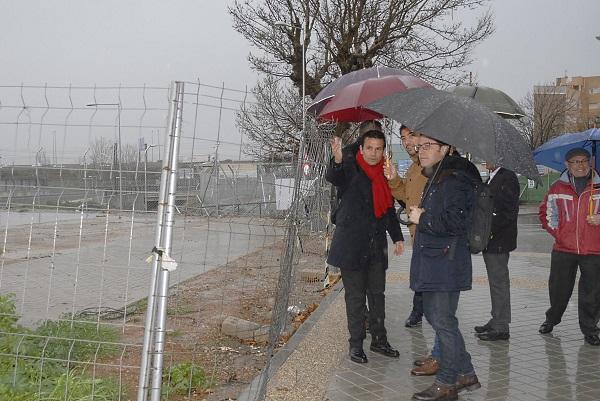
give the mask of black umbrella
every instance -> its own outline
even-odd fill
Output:
[[[484,105],[503,118],[513,119],[517,119],[525,116],[525,113],[515,101],[505,93],[497,89],[484,86],[457,86],[447,90],[450,92],[459,96],[469,97]]]
[[[445,91],[428,88],[418,88],[392,94],[367,105],[367,107],[427,135],[454,146],[473,155],[534,179],[538,179],[539,175],[529,146],[517,129],[484,106],[469,98],[457,96]]]

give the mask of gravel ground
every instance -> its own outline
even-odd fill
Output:
[[[339,365],[347,349],[347,335],[344,298],[342,293],[335,291],[329,295],[335,298],[287,360],[279,369],[269,383],[266,400],[290,401],[297,400],[324,400],[329,378],[332,373]]]

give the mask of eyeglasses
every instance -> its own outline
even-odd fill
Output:
[[[586,160],[581,160],[567,161],[568,164],[573,165],[587,165],[589,163],[589,159],[584,159]]]
[[[414,148],[416,152],[419,152],[421,149],[426,151],[430,149],[432,145],[443,146],[445,146],[444,145],[440,143],[430,142],[426,142],[418,145],[415,145]]]

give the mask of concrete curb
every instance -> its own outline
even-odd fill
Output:
[[[251,401],[256,400],[261,385],[266,379],[267,383],[277,372],[284,364],[290,356],[297,348],[310,332],[321,317],[335,300],[343,289],[343,282],[339,280],[328,295],[320,302],[319,306],[299,328],[285,345],[277,351],[277,352],[272,358],[270,362],[268,371],[264,370],[262,373],[255,377],[252,381],[240,395],[237,399],[239,401]]]

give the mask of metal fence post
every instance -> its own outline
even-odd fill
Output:
[[[157,222],[155,238],[155,247],[157,251],[154,254],[151,279],[146,316],[143,347],[138,385],[138,401],[146,401],[149,393],[152,401],[159,401],[161,394],[163,358],[166,324],[169,275],[169,271],[163,267],[163,260],[170,255],[172,242],[172,234],[175,206],[175,196],[177,181],[177,163],[181,130],[184,87],[183,82],[173,82],[170,95],[167,157],[163,162],[157,214]]]

